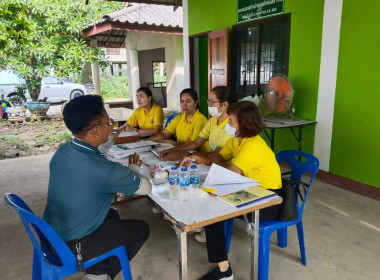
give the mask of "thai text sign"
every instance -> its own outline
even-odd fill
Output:
[[[268,16],[276,14],[283,13],[284,9],[284,0],[238,0],[237,22],[241,22],[249,20]]]

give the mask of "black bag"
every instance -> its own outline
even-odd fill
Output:
[[[282,197],[283,201],[281,205],[282,206],[277,217],[275,217],[279,220],[284,221],[292,221],[297,219],[298,217],[297,206],[296,208],[297,199],[295,191],[295,188],[299,182],[300,181],[295,181],[290,178],[282,178],[282,188],[277,191],[276,193]]]

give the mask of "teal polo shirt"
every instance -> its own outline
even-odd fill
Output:
[[[50,163],[50,174],[48,190],[47,203],[44,214],[44,219],[61,237],[64,241],[68,241],[88,235],[98,227],[104,220],[110,208],[115,193],[123,193],[126,195],[131,195],[139,189],[141,183],[140,179],[119,163],[109,161],[102,156],[97,148],[75,139],[72,142],[65,144],[58,149],[54,155]]]

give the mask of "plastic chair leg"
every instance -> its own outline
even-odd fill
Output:
[[[224,226],[224,230],[226,243],[226,252],[229,253],[231,238],[232,234],[233,224],[234,219],[232,218],[233,219],[226,220],[223,225]]]
[[[301,221],[296,225],[297,227],[297,231],[298,235],[299,243],[301,258],[302,263],[306,266],[306,255],[304,241],[304,234],[302,221]]]
[[[122,271],[123,275],[123,279],[126,280],[132,280],[132,276],[130,268],[129,261],[127,257],[127,254],[120,253],[118,256]]]
[[[270,240],[271,232],[269,233],[265,232],[261,232],[260,234],[259,243],[259,260],[258,267],[259,265],[258,274],[258,280],[268,280],[269,274],[269,260]]]
[[[287,227],[279,229],[277,231],[278,246],[282,248],[286,248],[287,246]]]
[[[38,255],[34,249],[33,256],[33,267],[32,276],[32,280],[38,280],[42,279],[41,265],[39,256]]]

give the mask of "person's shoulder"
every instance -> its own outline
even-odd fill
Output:
[[[153,110],[156,110],[163,111],[162,107],[155,103],[154,102],[152,107],[155,109]]]

